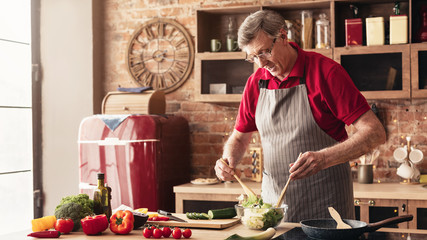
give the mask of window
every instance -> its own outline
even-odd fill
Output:
[[[30,228],[30,221],[34,216],[33,203],[33,138],[32,99],[31,16],[31,0],[0,1],[0,115],[0,211],[8,218],[0,218],[0,233],[8,233]]]

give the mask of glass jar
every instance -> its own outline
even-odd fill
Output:
[[[305,10],[301,12],[301,47],[304,49],[309,49],[313,48],[313,34],[312,36],[313,28],[313,22],[312,11],[306,10]]]
[[[293,25],[291,21],[287,20],[285,20],[285,22],[287,30],[287,36],[288,42],[295,42],[295,35]]]
[[[330,47],[330,27],[329,20],[327,20],[327,17],[325,13],[321,13],[320,15],[319,13],[319,18],[316,22],[316,42],[315,47],[316,45],[316,49],[329,49]]]

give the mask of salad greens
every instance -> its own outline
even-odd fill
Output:
[[[278,225],[283,218],[286,208],[273,208],[272,204],[265,203],[261,197],[249,197],[244,201],[242,203],[243,210],[242,223],[252,229],[262,229],[264,230],[270,227],[274,227]]]

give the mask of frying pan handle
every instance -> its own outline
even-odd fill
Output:
[[[366,229],[368,233],[369,232],[373,232],[380,228],[394,224],[400,223],[403,222],[410,221],[413,219],[413,215],[401,215],[403,216],[398,216],[390,218],[377,222],[368,224]]]

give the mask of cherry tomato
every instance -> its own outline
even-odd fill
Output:
[[[74,224],[73,220],[72,220],[68,218],[67,219],[61,218],[62,219],[57,219],[57,220],[54,224],[54,229],[64,234],[67,234],[72,231],[73,227],[74,229]]]
[[[182,235],[186,238],[190,238],[192,234],[192,233],[191,229],[185,229],[182,233]]]
[[[151,229],[147,227],[148,228],[144,228],[143,232],[143,236],[146,238],[150,238],[152,235],[152,230]]]
[[[158,228],[157,228],[153,230],[153,237],[156,238],[161,238],[163,234],[162,230]]]
[[[163,227],[162,230],[164,239],[165,238],[169,238],[172,232],[172,230],[168,227]]]
[[[181,229],[177,227],[172,231],[172,235],[174,239],[180,239],[182,234],[181,231]]]

